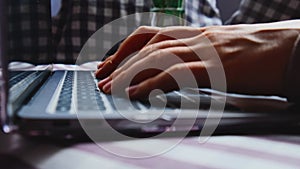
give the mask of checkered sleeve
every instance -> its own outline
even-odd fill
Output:
[[[123,16],[143,12],[149,12],[153,2],[149,0],[67,0],[61,0],[61,7],[58,14],[51,18],[51,7],[50,0],[40,0],[36,1],[26,0],[14,0],[9,2],[9,52],[10,60],[17,61],[23,61],[36,64],[51,63],[75,63],[82,48],[91,35],[108,23]],[[140,25],[150,25],[150,18],[145,15],[141,15],[117,27],[112,28],[108,27],[104,30],[105,34],[102,38],[102,42],[91,43],[91,50],[97,51],[102,50],[107,50],[111,47],[115,37],[120,37],[114,35],[128,35]],[[87,56],[91,59],[95,59],[95,54],[92,56]]]
[[[55,58],[55,62],[74,63],[82,47],[90,36],[96,31],[103,27],[107,23],[124,16],[142,12],[149,12],[153,4],[151,0],[121,0],[117,1],[113,0],[63,0],[62,6],[59,15],[53,19],[53,33],[55,41],[56,56]],[[215,0],[185,0],[185,15],[188,21],[188,25],[195,26],[220,25],[221,22]],[[118,37],[117,34],[122,35],[128,35],[139,26],[144,25],[150,25],[150,16],[144,17],[148,15],[137,15],[136,19],[127,22],[115,28],[105,27],[102,39],[102,43],[97,40],[90,40],[91,43],[89,51],[99,51],[100,49],[106,51],[113,46],[114,38]],[[96,52],[90,52],[90,56],[84,56],[91,59],[95,58]]]
[[[300,0],[242,0],[242,1],[239,8],[227,22],[226,20],[226,24],[234,24],[249,23],[247,24],[254,23],[262,23],[278,21],[293,19],[299,19],[300,17]]]
[[[186,0],[185,3],[185,9],[186,19],[188,23],[189,26],[198,27],[208,26],[215,25],[221,25],[222,23],[220,17],[218,8],[216,6],[216,0]]]
[[[57,15],[51,18],[51,7],[50,0],[40,0],[36,1],[24,0],[14,0],[9,2],[9,43],[10,49],[9,51],[11,60],[30,62],[35,64],[50,63],[75,63],[82,48],[89,38],[98,30],[108,23],[121,17],[142,12],[149,12],[152,5],[152,0],[61,0],[61,7]],[[116,27],[110,27],[108,26],[101,30],[103,33],[100,41],[95,39],[90,39],[89,51],[93,51],[89,55],[84,57],[88,60],[95,60],[98,51],[108,51],[116,40],[115,38],[125,37],[135,30],[138,26],[145,25],[151,25],[151,19],[150,15],[137,15],[134,19],[128,20],[123,24]],[[188,25],[195,26],[220,25],[221,22],[217,8],[215,6],[215,0],[185,0],[185,15],[189,23]],[[102,59],[99,55],[97,60]]]

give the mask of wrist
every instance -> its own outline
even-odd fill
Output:
[[[289,63],[287,67],[286,76],[284,84],[284,94],[288,99],[289,101],[294,102],[299,102],[300,100],[300,78],[299,74],[300,70],[300,35],[298,35],[298,37],[296,41],[295,42],[293,51],[290,58]]]

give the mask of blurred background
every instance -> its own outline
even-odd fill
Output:
[[[22,61],[34,64],[62,63],[69,64],[74,64],[84,44],[92,34],[104,25],[118,18],[132,14],[150,11],[153,5],[151,0],[122,0],[118,1],[110,0],[41,0],[37,1],[25,0],[15,0],[9,2],[9,57],[13,61]],[[205,1],[193,0],[185,0],[185,14],[190,26],[200,26],[219,25],[230,17],[235,10],[239,7],[240,0],[216,0],[209,0]],[[114,40],[116,33],[124,36],[128,35],[139,26],[144,25],[150,25],[151,21],[150,16],[142,15],[144,16],[138,16],[131,20],[116,28],[108,28],[104,30],[103,41],[97,42],[90,49],[95,51],[99,50],[108,51],[113,45]],[[92,56],[86,56],[88,60],[102,60],[96,53]],[[207,10],[204,5],[211,6],[211,11]]]

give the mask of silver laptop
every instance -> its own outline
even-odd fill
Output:
[[[250,126],[256,128],[265,125],[267,121],[271,122],[269,113],[257,113],[241,111],[237,107],[233,107],[226,102],[226,97],[219,100],[214,99],[208,94],[201,93],[196,89],[187,89],[168,93],[163,96],[155,96],[152,100],[132,101],[125,98],[103,94],[98,88],[96,79],[93,71],[71,70],[54,70],[51,64],[43,70],[35,70],[25,71],[16,69],[12,70],[8,69],[9,59],[7,53],[7,16],[0,14],[1,24],[0,48],[1,66],[1,121],[2,129],[5,133],[18,132],[28,135],[41,136],[41,135],[68,138],[73,138],[91,136],[98,139],[117,138],[119,133],[126,136],[143,137],[157,135],[161,133],[167,133],[182,132],[187,134],[191,132],[199,132],[205,127],[208,129],[206,134],[212,134],[215,130],[221,132],[230,133],[234,131],[249,131]],[[269,127],[282,122],[291,121],[291,119],[277,118],[273,115],[272,123],[268,123]],[[0,4],[0,11],[4,12],[7,4]],[[211,109],[211,104],[216,105],[215,109]],[[5,1],[0,1],[0,3],[5,3]],[[226,108],[225,112],[222,111]]]

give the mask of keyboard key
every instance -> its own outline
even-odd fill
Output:
[[[74,72],[70,71],[68,71],[64,80],[61,91],[59,97],[56,109],[56,111],[61,112],[66,112],[70,111],[71,108],[72,98],[73,84]]]
[[[83,111],[89,111],[106,110],[103,100],[96,85],[94,81],[94,77],[92,76],[91,72],[85,71],[78,71],[76,76],[77,78],[74,82],[75,82],[77,87],[76,91],[77,95],[77,109]],[[65,112],[70,111],[73,97],[73,87],[74,72],[68,72],[65,78],[59,98],[59,99],[56,110],[58,111]]]

